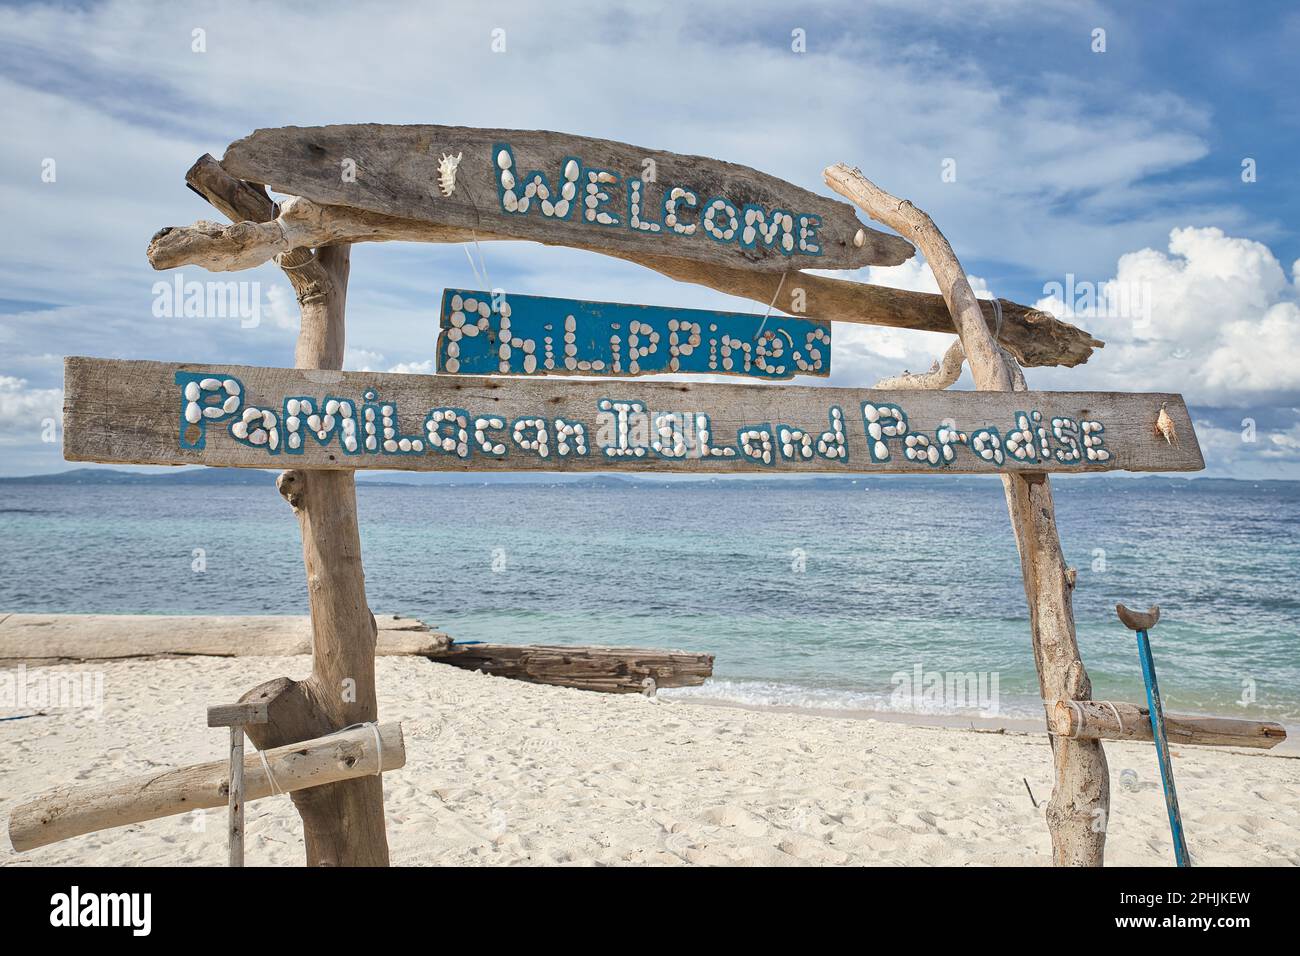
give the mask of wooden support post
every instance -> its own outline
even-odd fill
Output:
[[[1045,701],[1091,699],[1091,686],[1077,647],[1071,601],[1072,584],[1068,578],[1056,526],[1050,482],[1045,474],[1004,474],[1004,489],[1020,556],[1041,695]],[[823,171],[826,184],[858,205],[875,220],[893,228],[917,245],[930,265],[951,314],[978,390],[1025,390],[1024,377],[990,334],[980,305],[953,250],[928,215],[907,202],[889,194],[865,178],[858,169],[837,163]],[[1055,771],[1055,787],[1046,812],[1056,865],[1103,865],[1105,830],[1109,809],[1109,777],[1104,753],[1098,740],[1051,737]]]
[[[228,824],[229,866],[241,868],[244,864],[244,740],[245,726],[265,723],[269,719],[265,703],[216,705],[208,708],[207,721],[209,727],[228,726],[230,731],[230,755],[228,793]]]
[[[349,725],[377,720],[374,662],[377,628],[366,599],[356,508],[354,477],[352,471],[286,471],[276,484],[298,517],[302,534],[312,625],[313,667],[311,676],[302,682],[281,678],[256,687],[243,696],[243,702],[267,702],[270,722],[248,732],[260,750],[319,736]],[[378,776],[346,780],[293,795],[303,823],[308,866],[388,866],[389,856],[384,823],[382,782]],[[308,369],[342,369],[345,339],[345,303],[350,264],[350,245],[343,243],[313,250],[298,248],[282,254],[278,261],[295,289],[301,310],[301,324],[295,354],[296,367]],[[230,176],[208,155],[198,160],[185,177],[190,187],[235,221],[268,222],[276,217],[275,206],[263,190]]]
[[[9,819],[9,837],[15,850],[22,852],[83,834],[228,804],[229,767],[225,761],[215,761],[99,784],[62,788],[14,808]],[[378,726],[364,726],[250,755],[243,760],[244,799],[253,801],[277,794],[303,792],[402,768],[406,759],[401,723],[391,723]]]

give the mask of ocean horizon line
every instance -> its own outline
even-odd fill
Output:
[[[546,487],[567,485],[588,486],[595,484],[618,487],[672,485],[694,485],[698,486],[771,484],[812,486],[853,485],[865,482],[909,485],[931,480],[931,475],[885,475],[868,472],[850,472],[843,475],[628,475],[610,471],[569,475],[553,474],[478,472],[416,472],[374,469],[356,472],[358,483],[368,485],[411,486],[469,486],[500,485]],[[202,466],[160,467],[139,470],[113,467],[86,467],[22,475],[0,475],[0,484],[151,484],[184,483],[257,485],[265,477],[272,478],[284,469],[233,468]],[[1300,479],[1268,478],[1239,478],[1171,473],[1117,473],[1085,474],[1053,473],[1052,478],[1073,482],[1119,483],[1156,482],[1201,487],[1224,484],[1258,486],[1262,484],[1292,486],[1300,484]],[[944,475],[949,482],[997,483],[1001,475]]]

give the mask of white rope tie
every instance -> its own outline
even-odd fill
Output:
[[[765,327],[766,322],[770,315],[780,294],[787,273],[783,272],[780,279],[772,300],[767,309],[754,338],[755,342],[760,337]]]
[[[1082,709],[1077,701],[1071,699],[1066,701],[1070,705],[1076,716],[1076,724],[1074,732],[1069,735],[1069,739],[1077,739],[1079,732],[1083,729],[1084,719]]]
[[[354,724],[324,736],[332,736],[365,727],[372,731],[374,738],[376,753],[376,768],[373,775],[380,776],[383,771],[383,741],[377,721]],[[272,772],[264,750],[258,749],[257,753],[271,789],[271,796],[281,795],[285,792],[279,788]]]
[[[279,789],[272,772],[264,750],[258,749],[257,752],[271,789],[271,796],[278,795],[283,792]]]
[[[1116,719],[1120,734],[1124,734],[1124,726],[1122,719],[1118,710],[1112,702],[1108,700],[1097,702],[1104,704],[1110,708]]]
[[[478,253],[481,266],[481,275],[479,265],[475,264],[474,260],[470,253],[468,245],[463,245],[468,260],[475,277],[491,297],[493,291],[488,273],[484,256],[475,231],[471,228],[471,234],[475,248]]]
[[[290,271],[302,268],[318,259],[318,249],[312,249],[310,258],[303,262],[296,265],[285,265],[282,260],[283,256],[295,250],[290,250],[273,256],[273,261],[284,270]]]

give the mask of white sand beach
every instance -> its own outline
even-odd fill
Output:
[[[406,733],[407,766],[384,777],[389,839],[394,864],[728,864],[1047,865],[1051,850],[1042,811],[1052,785],[1048,744],[1043,734],[994,734],[846,717],[770,712],[585,692],[493,678],[409,657],[377,660],[382,720],[402,720]],[[157,769],[224,758],[226,732],[205,727],[205,705],[233,700],[263,679],[306,674],[310,658],[197,658],[62,665],[56,670],[103,672],[105,708],[99,720],[84,711],[0,722],[0,815],[55,786],[109,780]],[[1300,758],[1284,755],[1176,746],[1173,761],[1192,858],[1201,865],[1300,865]],[[225,865],[224,809],[94,833],[21,854],[0,839],[0,865]],[[1108,865],[1172,865],[1171,843],[1153,750],[1149,744],[1107,743],[1113,799],[1106,854]],[[253,802],[247,809],[248,865],[300,865],[304,854],[298,819],[287,796]],[[1138,789],[1123,789],[1118,778],[1125,768],[1137,771]],[[1031,804],[1025,778],[1041,806]]]

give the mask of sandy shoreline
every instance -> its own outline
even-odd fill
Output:
[[[884,717],[751,709],[714,703],[605,695],[491,678],[412,657],[378,659],[381,718],[404,722],[408,762],[385,783],[390,846],[395,864],[1048,864],[1051,850],[1041,814],[1052,784],[1047,739],[1039,733],[981,733]],[[105,709],[99,720],[86,711],[0,722],[0,814],[54,786],[119,777],[223,757],[224,733],[205,727],[205,705],[230,700],[263,679],[307,672],[307,658],[207,658],[101,663]],[[1300,760],[1281,754],[1178,747],[1175,764],[1185,824],[1195,863],[1205,865],[1300,865]],[[21,854],[0,839],[0,865],[224,865],[224,811],[207,811],[89,835]],[[1153,752],[1148,744],[1107,743],[1113,793],[1106,861],[1112,865],[1171,864],[1170,840]],[[247,823],[249,865],[301,864],[302,842],[296,814],[285,797],[250,804]],[[1137,772],[1137,790],[1121,788],[1119,776],[1125,768]],[[63,665],[49,670],[86,672],[90,665]],[[1040,804],[1035,810],[1025,780]]]

